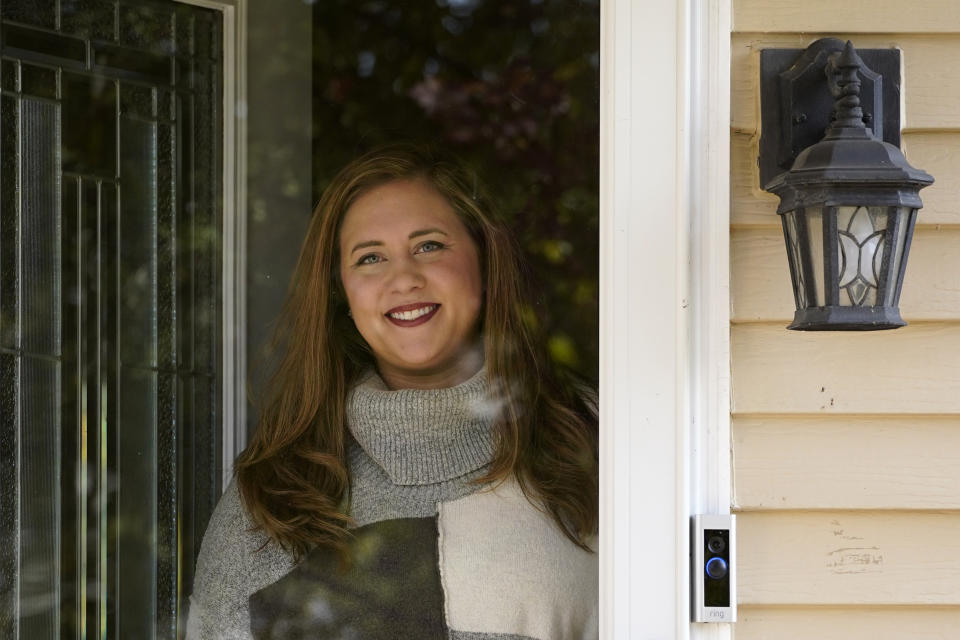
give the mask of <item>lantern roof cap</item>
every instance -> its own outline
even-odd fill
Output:
[[[922,206],[917,191],[933,183],[933,178],[927,173],[910,165],[899,148],[876,138],[864,124],[859,95],[860,89],[859,71],[863,63],[851,42],[847,41],[842,51],[831,54],[825,69],[832,94],[835,98],[834,118],[821,141],[801,151],[789,171],[779,174],[767,185],[767,190],[781,196],[779,214],[803,205],[860,204]],[[852,202],[838,202],[853,198]]]

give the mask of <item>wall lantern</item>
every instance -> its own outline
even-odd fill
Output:
[[[856,51],[851,43],[825,37],[804,50],[764,50],[761,54],[761,85],[762,133],[759,165],[763,188],[781,197],[777,213],[781,216],[796,305],[794,321],[787,328],[798,330],[872,330],[904,327],[898,304],[917,211],[922,205],[918,191],[934,182],[930,175],[909,165],[899,147],[899,50]],[[870,59],[874,72],[863,60]]]

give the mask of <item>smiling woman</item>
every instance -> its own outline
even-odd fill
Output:
[[[237,476],[212,517],[199,559],[188,633],[189,638],[449,638],[455,640],[587,640],[598,636],[597,487],[597,418],[591,392],[553,364],[535,324],[515,245],[474,177],[456,161],[427,148],[395,144],[369,153],[346,166],[326,188],[305,238],[278,333],[279,355],[254,438],[237,462]]]

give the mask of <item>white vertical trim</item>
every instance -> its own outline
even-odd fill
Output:
[[[601,4],[601,364],[601,638],[730,638],[730,625],[694,625],[689,622],[689,516],[694,513],[729,512],[729,212],[729,0],[612,0]]]
[[[222,379],[222,488],[226,487],[232,477],[234,459],[246,445],[246,185],[246,22],[247,0],[177,0],[183,3],[221,11],[223,15],[223,38],[222,119],[223,145],[222,168],[223,172],[222,207],[222,336],[221,371]]]
[[[690,212],[690,268],[688,272],[691,310],[689,359],[691,438],[689,449],[688,506],[690,513],[728,514],[731,506],[729,311],[729,202],[730,48],[731,0],[692,1],[684,49],[689,57],[690,91],[687,102],[691,125],[685,147],[688,153],[688,204]],[[729,640],[732,636],[732,624],[692,624],[690,638],[697,640]]]
[[[682,124],[678,46],[678,6],[675,0],[613,0],[601,4],[601,337],[601,600],[603,604],[600,635],[605,638],[684,638],[677,594],[684,577],[678,574],[678,556],[685,553],[678,500],[685,458],[677,443],[683,399],[679,348],[685,316],[681,304],[679,269],[686,232],[681,222],[678,132]]]

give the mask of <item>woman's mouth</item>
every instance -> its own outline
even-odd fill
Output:
[[[439,309],[441,305],[434,303],[416,303],[418,304],[403,305],[395,308],[387,312],[385,316],[389,321],[398,326],[405,327],[410,327],[422,324],[430,320],[436,313]]]

